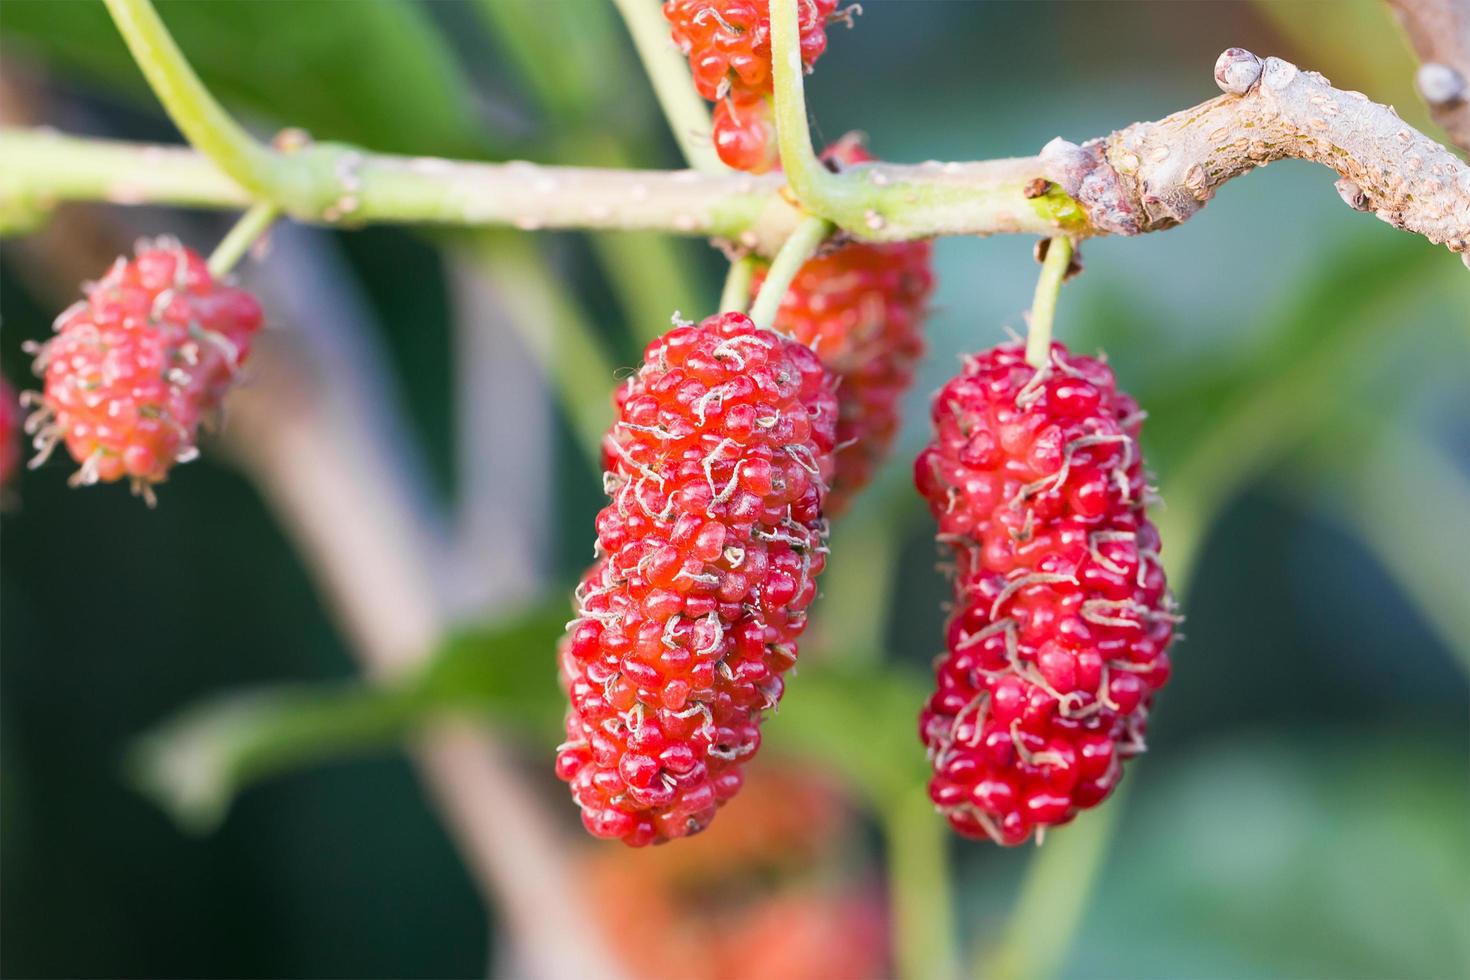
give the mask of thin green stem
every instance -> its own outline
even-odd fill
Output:
[[[1053,324],[1059,291],[1072,257],[1073,247],[1070,239],[1065,236],[1058,236],[1050,239],[1037,284],[1030,315],[1025,359],[1033,367],[1040,369],[1049,359]]]
[[[327,223],[433,223],[468,227],[511,226],[524,230],[564,228],[646,230],[686,236],[727,238],[762,255],[772,255],[803,216],[782,194],[783,176],[536,165],[522,162],[500,164],[379,154],[340,144],[314,143],[279,161],[290,178],[290,197],[275,199],[291,217]],[[40,130],[0,128],[0,221],[7,211],[33,212],[62,201],[106,201],[121,205],[161,204],[233,209],[252,204],[255,197],[197,152],[176,147],[83,138]],[[870,189],[874,197],[846,219],[834,222],[852,237],[869,241],[902,241],[942,235],[1056,234],[1061,227],[1080,236],[1101,233],[1058,215],[1082,213],[1065,195],[1027,201],[1022,190],[1045,170],[1039,157],[978,162],[910,165],[868,165],[844,174]]]
[[[991,980],[1044,980],[1055,975],[1065,961],[1103,863],[1125,801],[1121,788],[1105,805],[1080,817],[1074,824],[1050,832],[1029,864],[1017,901],[998,946],[985,949],[975,968],[976,975]]]
[[[471,256],[506,308],[508,325],[517,332],[542,369],[555,392],[586,460],[595,467],[599,459],[602,440],[612,422],[611,407],[605,393],[613,382],[616,361],[606,342],[575,298],[568,294],[530,238],[502,233],[445,238]]]
[[[832,224],[824,219],[808,216],[798,225],[773,259],[762,287],[750,310],[750,316],[757,326],[767,329],[774,329],[774,323],[781,301],[800,268],[816,251],[832,230]]]
[[[279,215],[279,209],[274,203],[262,202],[247,210],[221,241],[209,257],[207,264],[211,275],[219,279],[229,273],[244,255],[268,230]]]
[[[749,304],[753,277],[756,263],[754,256],[745,256],[732,262],[724,284],[718,307],[719,312],[744,312]]]
[[[727,170],[713,149],[711,119],[707,106],[694,87],[687,62],[671,41],[669,25],[662,14],[660,0],[614,0],[627,27],[659,103],[688,165],[697,170],[716,173]]]
[[[219,105],[192,69],[149,0],[103,0],[140,70],[174,122],[188,141],[211,159],[223,172],[257,197],[277,198],[282,177],[279,155],[254,139]]]
[[[816,157],[810,133],[804,89],[804,70],[800,47],[797,0],[770,0],[772,60],[776,127],[783,171],[798,200],[813,213],[831,217],[830,199],[841,182]]]
[[[953,947],[955,928],[947,854],[948,832],[946,822],[937,816],[922,784],[890,801],[881,816],[886,849],[890,890],[890,911],[898,976],[907,980],[944,980],[957,974],[957,965]]]

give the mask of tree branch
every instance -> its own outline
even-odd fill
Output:
[[[1433,117],[1461,149],[1470,152],[1470,0],[1388,0],[1389,6],[1397,16],[1421,62],[1421,66],[1416,75],[1416,88],[1429,107]]]
[[[1042,151],[1049,175],[1080,201],[1096,229],[1125,236],[1172,227],[1198,211],[1224,182],[1278,159],[1299,158],[1323,164],[1341,175],[1336,187],[1349,205],[1462,254],[1470,248],[1470,169],[1459,158],[1402,121],[1391,108],[1374,103],[1360,93],[1337,90],[1323,77],[1276,58],[1259,59],[1243,49],[1231,48],[1217,60],[1215,77],[1225,95],[1156,122],[1138,123],[1081,147],[1056,139]]]
[[[1216,81],[1227,94],[1157,121],[1138,123],[1082,146],[1054,139],[1039,156],[964,163],[870,164],[828,177],[837,189],[818,210],[851,237],[876,242],[937,236],[1018,233],[1079,238],[1111,234],[1131,235],[1173,227],[1200,209],[1222,183],[1274,160],[1296,157],[1320,163],[1339,173],[1338,190],[1350,205],[1462,254],[1470,249],[1470,166],[1360,93],[1336,90],[1320,75],[1232,48],[1216,63]],[[343,145],[314,144],[284,159],[309,170],[318,205],[287,210],[297,219],[332,223],[409,222],[536,229],[573,228],[650,230],[730,240],[742,249],[773,255],[802,216],[783,196],[782,176],[539,166],[529,163],[486,164],[371,154]],[[70,199],[238,207],[249,198],[191,151],[75,138],[36,131],[0,130],[0,208],[26,209]]]

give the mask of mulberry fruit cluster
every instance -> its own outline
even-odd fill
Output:
[[[887,454],[899,427],[899,403],[912,382],[915,368],[924,350],[923,323],[934,284],[929,241],[886,244],[850,243],[804,264],[780,304],[775,329],[811,347],[838,379],[839,414],[836,471],[827,510],[830,517],[842,513]],[[871,159],[856,141],[842,140],[823,155],[831,164],[849,165]],[[761,271],[753,285],[758,290],[765,277]]]
[[[169,239],[138,243],[133,260],[120,258],[100,281],[85,286],[86,297],[56,318],[56,335],[36,349],[36,372],[45,378],[38,408],[29,421],[42,461],[60,441],[81,466],[71,482],[83,485],[129,478],[136,491],[151,499],[151,486],[164,480],[173,465],[196,456],[198,428],[217,408],[249,353],[252,339],[262,323],[262,311],[251,294],[216,281],[197,254]]]
[[[556,763],[593,835],[643,846],[702,830],[742,783],[741,767],[759,748],[761,717],[779,701],[826,555],[825,493],[832,472],[838,410],[830,376],[809,348],[755,326],[744,314],[728,313],[674,329],[648,346],[643,365],[616,395],[617,420],[604,442],[604,483],[611,502],[597,516],[597,560],[577,589],[578,613],[562,646],[559,666],[572,705]]]
[[[1170,676],[1169,645],[1176,619],[1159,559],[1159,536],[1145,515],[1146,485],[1137,443],[1142,415],[1133,399],[1117,391],[1111,370],[1099,360],[1070,354],[1058,343],[1040,371],[1027,364],[1022,346],[1014,343],[972,358],[933,402],[935,438],[916,461],[916,482],[953,551],[955,607],[948,626],[947,651],[937,664],[937,688],[921,715],[921,734],[932,760],[931,798],[959,832],[1011,846],[1102,801],[1120,781],[1123,760],[1141,751],[1150,701]]]
[[[672,38],[688,58],[697,90],[706,99],[716,104],[713,116],[713,136],[718,155],[730,167],[755,173],[767,172],[778,163],[771,96],[773,91],[770,33],[769,0],[665,0],[663,11],[672,28]],[[809,71],[827,47],[826,26],[836,12],[837,0],[806,0],[798,5],[800,48],[804,68]]]

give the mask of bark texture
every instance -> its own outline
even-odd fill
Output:
[[[1462,254],[1470,249],[1470,169],[1460,158],[1401,120],[1393,108],[1373,102],[1361,93],[1336,89],[1322,76],[1273,57],[1263,59],[1234,47],[1221,54],[1215,72],[1222,96],[1157,121],[1138,123],[1081,146],[1054,139],[1041,153],[1047,175],[1080,201],[1098,232],[1128,235],[1164,229],[1186,220],[1207,203],[1222,183],[1276,160],[1296,157],[1320,163],[1339,173],[1338,190],[1349,205]]]

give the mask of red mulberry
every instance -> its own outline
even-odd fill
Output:
[[[598,516],[597,561],[577,589],[578,612],[561,651],[561,673],[572,703],[557,763],[592,834],[641,846],[702,830],[742,783],[741,767],[758,749],[762,712],[778,703],[825,557],[824,497],[831,474],[837,410],[829,375],[808,348],[757,327],[744,314],[728,313],[674,329],[648,346],[643,366],[616,395],[618,418],[604,443],[604,482],[611,501]]]
[[[811,347],[838,378],[839,419],[835,477],[828,505],[829,517],[842,513],[886,456],[899,426],[899,403],[912,382],[915,367],[924,350],[923,323],[934,281],[931,265],[932,248],[929,242],[920,241],[878,245],[851,243],[805,263],[779,306],[775,328]],[[844,139],[830,148],[823,158],[849,164],[871,159],[857,142]],[[759,272],[753,286],[758,289],[765,275]]]
[[[937,689],[921,715],[921,733],[933,762],[932,799],[958,831],[1011,846],[1102,801],[1118,783],[1124,759],[1141,751],[1150,702],[1171,673],[1168,649],[1176,619],[1159,560],[1158,534],[1144,514],[1146,487],[1137,442],[1142,415],[1134,401],[1118,391],[1107,365],[1052,345],[1050,362],[1039,371],[1029,366],[1019,344],[1003,346],[971,359],[934,401],[935,439],[916,461],[916,482],[954,552],[956,605],[948,626],[947,651],[937,665]]]
[[[42,462],[57,442],[63,442],[80,467],[71,482],[84,485],[130,478],[136,491],[151,499],[151,486],[164,480],[173,465],[196,456],[198,426],[217,408],[247,356],[263,317],[259,305],[248,293],[216,281],[198,255],[172,240],[139,243],[132,261],[120,257],[101,280],[85,287],[86,297],[56,318],[56,335],[37,349],[36,371],[45,378],[39,408],[29,421]]]
[[[671,26],[673,40],[687,56],[698,92],[707,100],[725,104],[715,110],[714,131],[716,150],[729,167],[760,173],[775,165],[774,132],[768,98],[773,92],[771,61],[769,0],[666,0],[662,9]],[[797,6],[801,56],[808,72],[827,47],[826,26],[836,12],[837,0],[805,0]]]
[[[17,470],[21,452],[19,405],[14,391],[8,383],[0,378],[0,490],[9,485]]]

